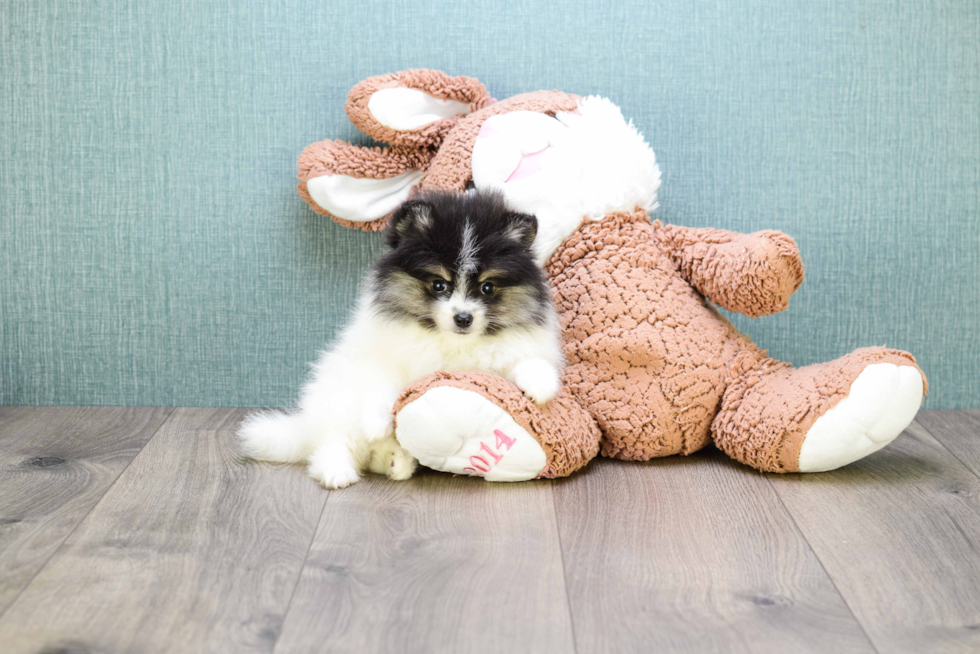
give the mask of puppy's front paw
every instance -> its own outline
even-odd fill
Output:
[[[417,467],[418,462],[415,458],[400,446],[396,446],[391,455],[391,460],[390,465],[386,474],[390,479],[399,481],[411,479]]]
[[[514,370],[514,382],[532,401],[539,405],[543,405],[555,397],[560,389],[560,378],[558,370],[551,364],[541,359],[535,359],[519,363]]]
[[[347,451],[337,452],[330,449],[321,449],[313,453],[309,459],[308,472],[311,477],[329,490],[345,488],[359,481],[360,475]]]
[[[361,477],[353,467],[345,466],[315,466],[311,464],[308,469],[309,475],[327,489],[330,490],[345,488],[359,481]]]
[[[385,475],[394,480],[407,480],[413,475],[417,465],[417,460],[403,448],[400,445],[393,435],[383,440],[373,443],[368,467],[373,473]]]

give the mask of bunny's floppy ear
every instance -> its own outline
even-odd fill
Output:
[[[483,108],[493,102],[484,86],[473,77],[452,77],[439,71],[424,69],[416,69],[368,78],[351,89],[345,108],[349,118],[362,132],[378,140],[398,146],[429,148],[437,147],[445,135],[462,116]]]
[[[384,228],[389,214],[408,198],[422,177],[423,170],[435,152],[411,148],[372,148],[357,146],[339,140],[317,142],[305,148],[298,161],[298,192],[315,212],[332,218],[342,225],[367,231],[378,231]]]

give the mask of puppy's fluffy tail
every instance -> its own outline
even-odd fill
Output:
[[[276,462],[293,463],[303,461],[312,453],[313,447],[300,415],[277,412],[252,413],[240,426],[238,433],[245,454],[253,459]]]

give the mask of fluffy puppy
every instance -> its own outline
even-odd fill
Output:
[[[410,382],[438,370],[483,370],[511,380],[535,403],[546,404],[559,390],[562,359],[557,318],[543,271],[535,262],[531,248],[538,227],[535,217],[510,211],[499,195],[483,192],[460,194],[424,194],[397,209],[385,234],[388,250],[376,263],[362,287],[354,318],[331,349],[321,355],[303,392],[298,410],[291,413],[265,413],[251,416],[239,430],[246,453],[257,459],[282,462],[308,461],[309,474],[327,488],[343,488],[355,482],[366,469],[399,480],[411,478],[418,462],[400,447],[394,436],[392,407],[402,389]]]

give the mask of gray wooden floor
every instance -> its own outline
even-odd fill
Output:
[[[842,471],[815,475],[764,475],[733,463],[715,451],[643,464],[598,460],[569,480],[498,485],[429,472],[401,484],[374,477],[343,491],[326,492],[307,479],[301,468],[243,462],[232,435],[242,409],[4,407],[0,409],[0,652],[14,653],[221,652],[822,652],[980,652],[980,411],[925,411],[892,446]]]

